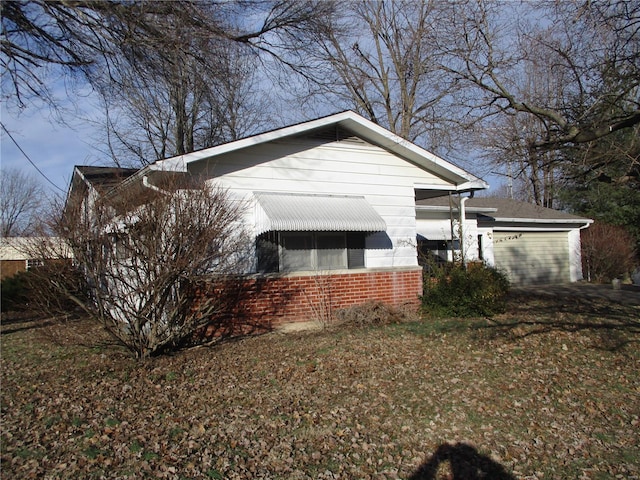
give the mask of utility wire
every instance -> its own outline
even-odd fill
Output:
[[[14,144],[29,162],[43,178],[57,189],[63,193],[67,193],[65,191],[48,178],[48,176],[41,171],[39,167],[35,164],[27,154],[20,146],[14,138],[7,129],[4,124],[0,122],[0,125],[5,132],[7,134]]]

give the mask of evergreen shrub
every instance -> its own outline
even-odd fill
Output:
[[[467,266],[447,264],[435,270],[432,269],[430,275],[425,277],[422,304],[423,311],[431,316],[440,317],[465,317],[492,316],[499,313],[503,313],[505,309],[505,301],[509,288],[509,282],[506,276],[494,268],[479,264],[472,264]]]

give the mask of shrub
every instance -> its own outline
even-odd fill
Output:
[[[340,324],[357,327],[363,327],[389,325],[414,320],[415,314],[415,308],[411,309],[411,307],[405,308],[395,307],[376,301],[372,301],[362,304],[340,309],[335,312],[335,317]]]
[[[634,247],[634,239],[623,227],[599,223],[595,223],[581,233],[583,273],[589,281],[605,283],[629,273],[633,268],[635,256]]]
[[[461,317],[492,316],[505,310],[505,298],[509,288],[509,282],[505,275],[493,268],[482,265],[471,265],[467,268],[461,265],[454,265],[448,264],[437,270],[432,272],[433,276],[425,277],[424,292],[422,299],[423,310],[430,315],[441,317]]]
[[[20,272],[2,281],[1,292],[2,311],[27,311],[31,314],[46,316],[67,316],[74,313],[77,308],[77,302],[86,301],[88,293],[84,278],[78,270],[74,268],[70,261],[53,261],[32,270]],[[73,297],[76,301],[71,300]]]
[[[21,309],[25,306],[29,298],[29,289],[28,280],[26,277],[30,274],[27,272],[18,272],[16,275],[3,279],[0,286],[1,298],[1,311],[4,312],[13,311]]]

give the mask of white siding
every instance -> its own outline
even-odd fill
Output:
[[[571,281],[569,255],[568,232],[534,232],[512,231],[500,231],[493,234],[493,247],[496,267],[505,272],[514,285],[565,283]]]
[[[439,186],[448,185],[445,181],[382,149],[368,144],[355,144],[348,142],[337,142],[322,144],[315,142],[293,141],[289,143],[273,142],[218,156],[211,160],[198,162],[189,166],[192,174],[213,178],[234,193],[250,200],[254,191],[290,193],[305,193],[355,195],[363,196],[383,218],[387,225],[386,234],[376,233],[367,238],[366,266],[370,268],[417,265],[414,184],[425,184]],[[249,225],[255,224],[253,203],[246,216]]]
[[[495,267],[495,262],[493,242],[493,232],[492,228],[488,227],[478,227],[478,235],[482,235],[482,243],[481,247],[482,247],[481,257],[486,265],[493,267]]]
[[[416,230],[418,234],[429,240],[451,240],[451,222],[448,214],[440,212],[419,212],[419,217],[416,221]],[[465,261],[477,261],[479,258],[479,247],[477,238],[479,231],[477,224],[477,218],[473,215],[469,215],[466,220],[463,231],[464,241],[464,249]],[[459,220],[454,217],[454,238],[458,240],[460,235],[459,228]]]
[[[583,279],[582,263],[581,258],[581,244],[580,229],[574,229],[568,232],[569,261],[570,263],[570,281],[575,282]]]

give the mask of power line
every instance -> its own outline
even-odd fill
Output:
[[[39,167],[35,164],[27,154],[20,146],[10,133],[2,122],[0,122],[0,125],[5,132],[7,134],[14,144],[29,162],[36,170],[39,174],[43,177],[54,187],[63,193],[67,193],[65,191],[48,178],[48,176],[41,171]]]

